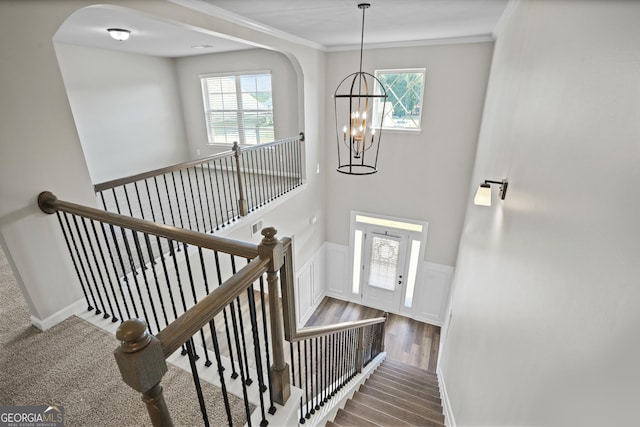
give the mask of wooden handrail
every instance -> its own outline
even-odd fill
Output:
[[[39,194],[38,199],[38,205],[43,212],[50,214],[60,211],[78,215],[105,223],[154,235],[181,242],[246,258],[254,258],[258,256],[258,246],[254,244],[188,230],[177,227],[155,223],[151,221],[134,218],[60,200],[50,192],[46,191]]]
[[[368,319],[338,323],[329,325],[325,325],[310,327],[306,327],[295,331],[295,335],[291,338],[293,342],[299,341],[311,338],[314,338],[339,332],[344,331],[361,328],[367,326],[382,323],[386,321],[386,317],[377,317]]]
[[[294,137],[291,137],[275,141],[255,145],[245,146],[240,146],[240,151],[243,152],[254,151],[260,149],[278,145],[289,142],[292,142],[297,140],[304,141],[305,137],[303,132],[300,132],[300,134]]]
[[[267,270],[270,260],[257,257],[208,295],[159,332],[156,336],[161,342],[165,357],[169,356],[179,348],[227,306],[239,295],[246,290],[248,286],[262,276]]]
[[[173,172],[212,161],[221,158],[233,156],[233,150],[227,150],[227,151],[202,158],[180,163],[157,169],[145,172],[100,183],[94,185],[94,190],[96,193],[116,187],[135,182],[172,172]]]
[[[293,272],[292,253],[292,242],[290,238],[285,237],[281,239],[285,255],[284,266],[280,271],[280,276],[282,295],[284,330],[286,340],[290,342],[294,342],[347,330],[360,328],[371,325],[382,323],[386,321],[386,317],[380,317],[319,326],[297,329],[294,282],[292,272]]]
[[[213,161],[221,158],[234,156],[234,150],[227,150],[213,155],[160,168],[153,170],[136,174],[129,176],[103,182],[94,185],[94,190],[96,193],[116,187],[143,180],[168,173],[177,171]],[[240,147],[240,152],[252,151],[293,141],[300,140],[304,141],[304,133],[300,132],[298,136],[283,139],[267,143],[248,146]]]

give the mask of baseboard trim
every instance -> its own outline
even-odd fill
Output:
[[[439,366],[437,369],[438,379],[444,416],[445,418],[445,425],[448,427],[456,427],[456,424],[452,408],[450,402],[446,387],[443,373]]]
[[[74,303],[62,309],[48,317],[44,319],[40,319],[32,315],[30,318],[32,325],[44,332],[54,326],[68,318],[81,312],[86,309],[86,302],[83,300],[79,300]]]

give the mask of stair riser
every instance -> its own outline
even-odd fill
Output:
[[[439,398],[440,394],[439,390],[429,386],[413,384],[404,380],[400,378],[390,376],[384,373],[376,371],[373,376],[380,381],[385,381],[389,382],[389,385],[404,391],[411,393],[417,392],[420,395],[424,395],[431,396]]]
[[[367,394],[380,400],[388,402],[394,405],[414,413],[431,420],[442,423],[444,422],[444,417],[442,414],[442,407],[435,405],[439,409],[434,409],[433,405],[428,402],[414,403],[414,401],[408,401],[402,398],[397,397],[381,391],[374,387],[368,386],[365,384],[359,389],[362,393]]]
[[[386,382],[380,381],[372,376],[367,380],[367,385],[374,386],[380,390],[386,393],[399,397],[408,401],[414,401],[423,404],[431,403],[441,405],[441,401],[439,397],[428,395],[420,395],[416,391],[415,393],[409,392],[404,391],[389,385]]]
[[[386,366],[381,366],[375,370],[378,373],[383,373],[389,376],[392,376],[417,385],[426,386],[434,388],[439,388],[439,383],[437,379],[433,379],[424,377],[419,377],[405,371],[402,371],[390,368]]]

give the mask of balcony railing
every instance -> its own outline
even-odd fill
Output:
[[[299,406],[299,422],[303,423],[361,371],[364,366],[383,350],[384,318],[319,327],[297,329],[293,280],[293,252],[290,238],[277,239],[275,229],[267,228],[262,231],[264,239],[257,245],[105,211],[59,200],[51,192],[42,192],[37,199],[41,210],[56,215],[89,310],[102,318],[121,323],[116,336],[123,343],[116,351],[116,357],[124,382],[142,394],[153,425],[172,425],[169,407],[163,398],[161,380],[167,369],[167,360],[188,370],[191,374],[205,425],[251,423],[267,424],[269,415],[276,411],[276,404],[286,405],[292,387],[302,390]],[[222,402],[206,395],[203,379],[219,387],[223,394]],[[241,398],[245,420],[234,419],[230,401]],[[227,420],[210,419],[211,405],[223,405]]]

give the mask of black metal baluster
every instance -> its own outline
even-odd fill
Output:
[[[292,342],[289,342],[290,358],[290,363],[292,371],[291,376],[292,385],[296,386],[295,365],[294,352],[293,347],[294,347]]]
[[[162,330],[158,317],[157,312],[154,301],[146,271],[147,269],[145,265],[145,268],[141,269],[143,281],[146,289],[151,309],[156,325],[158,331]],[[144,263],[142,246],[137,232],[133,231],[133,238],[134,242],[139,258],[140,263]],[[152,262],[148,263],[151,264],[155,275],[155,267]],[[146,241],[146,233],[142,233],[143,237],[144,235]]]
[[[193,337],[186,342],[186,350],[188,355],[193,378],[196,391],[204,424],[206,427],[210,426],[205,403],[200,381],[196,363],[195,362],[198,358],[196,354],[193,342]]]
[[[315,372],[316,382],[316,389],[317,387],[316,396],[316,402],[315,409],[316,411],[320,409],[320,398],[322,387],[322,382],[320,378],[319,369],[320,361],[320,357],[319,338],[317,337],[315,338],[316,356]]]
[[[229,184],[229,200],[232,207],[232,212],[233,214],[232,219],[234,222],[239,215],[239,208],[237,204],[239,197],[237,191],[236,174],[234,164],[234,162],[228,157],[225,158],[226,171],[231,171],[227,176]],[[231,166],[228,165],[231,164]]]
[[[124,246],[127,251],[127,255],[131,264],[132,275],[134,284],[135,284],[138,295],[140,307],[144,316],[144,320],[149,327],[149,332],[154,333],[151,329],[151,322],[147,313],[147,309],[144,302],[144,298],[142,296],[142,292],[140,289],[140,284],[138,281],[137,273],[135,271],[136,268],[134,264],[133,254],[131,252],[131,246],[128,239],[124,229],[121,226],[120,229],[122,232],[122,238],[124,242]],[[136,231],[132,231],[133,236],[135,237],[134,242],[137,241]]]
[[[174,317],[173,316],[173,320],[177,319],[178,315],[172,288],[172,283],[170,280],[166,262],[165,257],[164,251],[161,251],[160,256],[161,263],[163,270],[166,285],[169,296]],[[167,245],[171,251],[173,243],[167,239]],[[158,236],[157,238],[159,241],[160,239]]]
[[[177,206],[178,217],[180,225],[181,228],[185,228],[184,224],[182,208],[180,204],[180,201],[178,189],[174,172],[172,170],[171,175],[172,181],[174,189],[174,193]],[[177,245],[177,251],[181,251],[180,245],[177,241],[176,243]]]
[[[187,197],[187,193],[185,187],[183,172],[182,170],[179,170],[180,182],[181,182],[182,194],[184,201],[185,208],[188,227],[190,230],[194,230],[191,223],[191,214],[189,208],[188,200]],[[194,207],[194,212],[195,210],[195,205]]]
[[[297,341],[297,350],[298,368],[299,386],[302,390],[302,375],[301,352],[301,348],[300,341]],[[303,407],[303,396],[301,396],[300,399],[300,418],[299,420],[300,424],[304,424],[306,421],[304,414]]]
[[[118,300],[117,295],[114,288],[106,261],[104,253],[97,231],[94,220],[90,220],[92,228],[93,234],[95,238],[96,245],[98,249],[104,270],[106,276],[109,283],[118,313],[118,314],[122,320],[122,314]],[[101,272],[102,269],[99,265],[97,268],[100,276],[111,312],[112,322],[116,323],[119,319],[115,315],[111,301],[111,299],[109,296],[107,288]],[[105,239],[105,244],[108,248],[108,243]],[[97,265],[97,259],[96,262]]]
[[[87,310],[90,311],[94,309],[89,300],[86,288],[75,257],[74,257],[72,248],[67,233],[63,224],[60,211],[55,211],[65,240],[72,262],[80,283],[87,305]],[[68,219],[66,213],[61,213],[65,216],[65,220],[68,227],[69,225]],[[74,246],[77,253],[77,248],[74,240]],[[69,234],[71,234],[71,230],[69,227]]]
[[[269,369],[271,365],[269,343],[267,319],[266,314],[267,306],[265,305],[264,292],[264,278],[260,277],[259,281],[260,291],[260,295],[262,319],[263,331],[263,338],[265,345],[266,362],[267,370],[268,386],[270,406],[268,412],[272,415],[276,412],[276,408],[273,400],[272,381],[270,369]],[[292,373],[292,378],[295,378],[295,372]],[[293,362],[291,364],[293,367]]]
[[[140,304],[142,308],[145,318],[144,320],[148,323],[149,331],[153,333],[151,326],[150,318],[147,313],[143,295],[136,274],[133,275],[139,299]],[[149,302],[151,303],[152,313],[157,327],[156,331],[160,331],[160,326],[155,312],[155,308],[150,293],[149,286],[144,267],[139,270],[141,270],[146,289],[149,296]],[[142,263],[143,261],[141,254],[141,248],[137,234],[138,232],[133,230],[129,230],[132,232],[132,236],[134,243],[134,245],[139,257],[139,262]],[[127,244],[127,249],[130,253],[130,245]],[[128,242],[125,235],[125,243]],[[132,255],[129,256],[133,259]],[[132,270],[134,267],[132,265]]]
[[[309,357],[307,344],[308,340],[304,339],[304,353],[305,387],[305,412],[306,410],[305,418],[309,419],[311,415],[309,411],[309,376],[308,378],[309,370],[308,365],[309,361]]]
[[[213,162],[214,174],[216,182],[217,195],[218,199],[218,203],[220,210],[220,221],[217,220],[217,225],[216,229],[219,230],[220,226],[224,227],[225,218],[223,208],[226,209],[226,198],[222,198],[221,195],[219,177],[224,172],[220,172],[219,176],[216,166],[216,162],[214,160]],[[223,192],[224,190],[224,181],[223,183]]]
[[[194,209],[194,218],[196,225],[195,231],[200,231],[198,220],[196,203],[191,176],[192,175],[189,168],[187,168],[186,173],[188,178],[192,201]],[[194,165],[193,172],[195,177],[196,185],[200,207],[202,215],[203,227],[203,231],[206,232],[206,226],[204,223],[204,211],[202,205],[202,201],[200,196],[200,192],[199,183],[197,176],[197,172]]]
[[[169,240],[170,255],[173,260],[174,272],[175,270],[177,285],[178,283],[178,288],[182,303],[183,313],[187,311],[187,307],[181,277],[179,271],[176,254],[175,254],[173,241]],[[186,348],[183,344],[181,354],[184,356],[186,353]],[[176,245],[179,249],[179,244],[177,241]]]
[[[220,223],[218,218],[217,209],[218,204],[221,207],[221,203],[219,203],[220,198],[219,197],[219,187],[217,178],[216,174],[216,186],[218,193],[218,203],[216,203],[215,199],[215,195],[213,185],[213,181],[211,177],[211,173],[210,162],[207,162],[207,166],[208,176],[210,184],[213,210],[215,221],[215,230],[219,230]],[[215,173],[215,164],[214,166],[214,175]],[[212,232],[213,230],[213,224],[212,226]]]
[[[82,262],[83,258],[78,251],[78,259],[85,277],[86,282],[89,293],[93,302],[93,306],[95,309],[95,314],[98,315],[102,313],[97,304],[91,285],[87,271],[86,273],[85,263]],[[79,226],[78,225],[77,218],[74,214],[72,217],[80,245],[84,254],[85,261],[88,258],[80,232]],[[75,244],[75,238],[74,241]]]
[[[327,402],[329,398],[329,392],[330,382],[329,371],[331,366],[330,362],[329,353],[329,337],[325,335],[324,338],[324,365],[325,367],[324,372],[325,384],[323,392],[324,396],[323,403]]]
[[[231,333],[229,327],[227,311],[224,307],[223,312],[227,342],[232,369],[231,378],[235,379],[239,376],[236,370],[233,352],[233,347],[231,341]],[[218,287],[222,285],[223,281],[221,273],[219,256],[217,251],[214,251],[214,256],[218,283]],[[238,359],[240,359],[240,354],[238,354]],[[241,361],[238,362],[241,364]]]
[[[167,180],[167,174],[162,174],[166,194],[168,203],[169,213],[171,217],[171,225],[176,226],[177,226],[173,210],[173,206],[171,202],[171,193],[169,190],[169,186]],[[159,205],[162,206],[162,203]],[[164,220],[164,215],[163,218]]]
[[[230,224],[228,200],[227,197],[227,186],[225,183],[225,176],[229,173],[225,169],[222,164],[222,159],[217,159],[219,160],[221,173],[220,176],[222,183],[224,205],[226,213],[223,211],[223,222],[222,226],[225,227],[224,221],[226,216],[226,225]]]
[[[211,213],[211,205],[209,199],[209,191],[207,188],[207,182],[204,169],[204,164],[200,164],[200,169],[202,176],[202,180],[204,189],[205,201],[206,206],[210,225],[207,230],[205,224],[205,232],[212,232],[214,228],[213,223],[213,219]],[[203,219],[203,223],[205,223],[204,218]],[[208,167],[208,162],[207,165]]]
[[[261,206],[265,205],[268,200],[268,188],[266,184],[266,168],[264,160],[264,149],[256,150],[256,154],[257,162],[259,163],[258,167],[259,175],[259,179],[261,190],[262,195],[261,200]]]
[[[240,333],[241,337],[244,360],[246,371],[246,385],[251,385],[253,381],[250,377],[249,365],[248,364],[247,348],[245,336],[244,324],[243,319],[241,307],[240,298],[236,296],[236,302],[238,309],[238,317],[240,328]],[[235,256],[231,254],[230,261],[231,259],[232,274],[236,274]]]
[[[252,284],[247,290],[247,294],[253,340],[254,350],[256,361],[256,366],[260,395],[259,394],[260,402],[260,406],[262,418],[260,425],[263,427],[268,424],[266,417],[263,393],[267,390],[264,381],[262,366],[262,360],[256,316],[256,311],[254,289]]]
[[[284,160],[282,156],[282,145],[280,144],[274,147],[276,159],[279,178],[278,182],[280,182],[278,186],[279,190],[278,196],[282,196],[286,192],[286,188],[285,177],[283,165],[284,165]]]
[[[239,362],[240,378],[241,378],[243,394],[247,421],[248,426],[251,426],[251,413],[247,393],[247,386],[245,378],[245,374],[243,365],[242,361]],[[229,306],[230,308],[232,321],[234,330],[237,331],[238,326],[233,302]],[[238,334],[236,332],[235,337],[235,341],[236,351],[239,356],[241,354],[240,343]]]
[[[274,158],[274,153],[272,149],[267,153],[268,155],[269,168],[271,180],[271,196],[270,201],[271,201],[277,198],[277,175]]]
[[[114,247],[118,256],[119,262],[122,269],[122,279],[126,287],[130,302],[134,312],[135,317],[138,318],[139,316],[138,311],[131,288],[129,280],[127,276],[126,268],[124,262],[124,257],[122,256],[122,252],[116,236],[116,230],[114,226],[110,224],[110,229]],[[127,312],[128,318],[131,318],[126,299],[123,294],[123,300],[125,303],[125,307]],[[131,260],[126,254],[131,266]],[[123,233],[122,228],[119,232]],[[122,287],[122,283],[120,286]]]
[[[185,263],[187,270],[193,301],[193,305],[197,304],[198,300],[196,294],[195,283],[193,279],[193,275],[187,245],[186,243],[182,243],[183,246]],[[206,349],[205,339],[204,334],[202,329],[200,329],[200,333],[203,345]],[[196,351],[195,356],[196,360],[200,358]],[[207,357],[208,360],[208,354]]]
[[[310,365],[311,369],[310,376],[310,386],[311,398],[310,402],[311,406],[310,414],[315,414],[314,399],[314,364],[313,341],[313,339],[309,339],[310,357]],[[317,386],[317,380],[316,382],[316,388]]]
[[[331,360],[332,358],[331,369],[332,376],[331,385],[331,397],[335,396],[336,392],[337,373],[336,364],[337,360],[336,355],[336,335],[335,333],[331,335],[331,342],[332,346],[331,351]]]
[[[87,218],[81,217],[81,220],[87,245],[91,253],[91,257],[90,259],[84,247],[84,239],[81,240],[82,246],[85,251],[86,261],[89,270],[91,274],[98,299],[102,308],[103,319],[106,319],[110,317],[114,311],[112,307],[111,302],[108,296],[107,291],[102,272],[98,263],[98,259],[89,232],[86,222],[87,222]],[[107,308],[105,305],[102,293],[100,289],[100,284],[102,285],[109,307],[109,312],[107,312]],[[95,267],[96,272],[100,282],[99,284],[93,267]]]
[[[210,294],[209,293],[209,289],[204,258],[202,248],[198,246],[198,251],[203,279],[206,295]],[[205,338],[204,333],[201,328],[202,342],[205,354],[205,366],[208,367],[212,365],[212,363],[209,357]]]
[[[127,319],[131,318],[128,305],[122,289],[114,255],[113,256],[112,246],[116,249],[119,260],[122,267],[123,278],[126,274],[121,255],[119,252],[119,248],[116,243],[114,238],[113,242],[110,242],[106,231],[107,225],[110,229],[113,237],[115,233],[112,225],[103,223],[102,222],[100,227],[104,238],[113,270],[116,276],[116,287],[118,288],[122,303],[124,305],[127,316]],[[120,308],[119,304],[117,304],[120,316],[120,320],[125,320]],[[112,285],[112,290],[115,296],[116,293]],[[115,297],[116,303],[118,302],[118,298],[116,295]]]
[[[217,332],[213,318],[209,323],[214,351],[214,355],[215,354],[221,388],[226,413],[229,427],[233,425],[232,416],[230,405],[228,397],[228,393],[226,388],[226,384],[223,373],[225,369],[222,362],[218,339],[217,338]]]
[[[158,276],[156,271],[155,262],[151,262],[151,268],[160,306],[163,316],[165,326],[169,324],[169,322],[166,311]],[[148,234],[144,233],[145,243],[150,257],[153,256],[151,244],[150,239]],[[148,290],[150,301],[151,299],[153,309],[155,313],[155,307],[153,304],[153,298],[150,290]],[[167,287],[170,287],[170,283],[167,281]],[[158,324],[158,330],[162,329]]]
[[[320,336],[320,349],[322,353],[322,357],[320,357],[321,364],[320,367],[320,406],[324,406],[326,389],[327,389],[327,380],[326,376],[327,370],[327,352],[326,345],[327,339],[326,335]]]
[[[240,209],[239,202],[240,198],[239,191],[240,183],[238,180],[238,174],[239,172],[236,167],[236,162],[229,158],[226,158],[227,164],[231,163],[231,168],[232,174],[231,172],[233,195],[233,202],[235,202],[234,220],[240,217]]]

